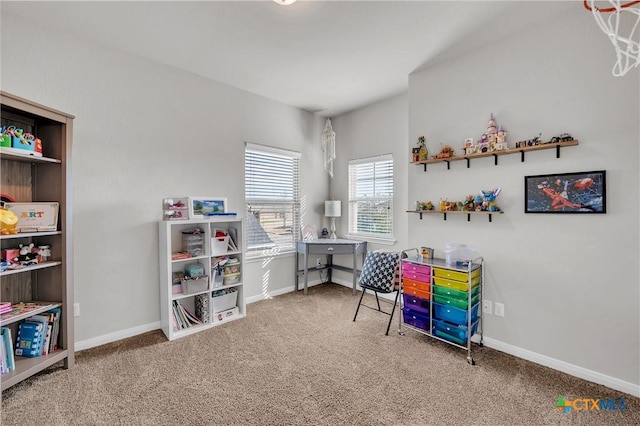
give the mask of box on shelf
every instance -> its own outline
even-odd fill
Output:
[[[204,231],[199,228],[193,228],[182,232],[182,251],[189,253],[192,256],[200,256],[205,254],[204,247]]]
[[[229,236],[228,235],[221,237],[211,237],[211,254],[215,256],[215,255],[219,255],[227,253],[227,250],[229,242]]]
[[[172,294],[179,294],[183,292],[181,282],[175,283],[176,282],[172,283]]]
[[[230,291],[225,294],[217,295],[213,295],[211,299],[212,312],[216,313],[230,309],[236,306],[237,302],[238,292],[236,291]]]
[[[208,276],[204,275],[196,278],[185,279],[181,281],[182,288],[183,290],[183,294],[191,294],[208,290]]]
[[[197,317],[201,319],[203,323],[210,323],[209,296],[208,294],[200,294],[195,296],[195,312]]]
[[[185,265],[185,269],[184,271],[186,276],[193,277],[199,277],[205,275],[204,266],[198,262],[195,262]]]
[[[233,318],[239,316],[239,308],[237,307],[233,307],[233,308],[219,312],[213,314],[212,321],[213,323],[225,321]]]
[[[58,222],[59,202],[33,202],[29,203],[9,202],[4,204],[5,208],[13,212],[18,218],[17,228],[18,232],[33,232],[56,231],[58,227]]]
[[[233,274],[227,274],[223,275],[223,285],[227,286],[230,285],[234,285],[239,283],[241,278],[241,274],[239,273],[235,273]]]

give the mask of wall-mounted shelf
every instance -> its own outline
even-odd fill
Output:
[[[462,215],[467,214],[467,221],[470,221],[471,215],[487,215],[490,223],[492,220],[492,214],[503,214],[505,211],[451,211],[429,210],[408,210],[407,213],[414,213],[419,214],[421,220],[423,214],[442,214],[445,221],[447,218],[447,214]]]
[[[560,148],[563,147],[574,146],[578,145],[578,140],[569,140],[571,141],[566,141],[551,143],[545,143],[538,145],[518,148],[514,148],[503,150],[469,155],[457,156],[449,158],[437,159],[432,159],[421,161],[417,161],[411,162],[411,164],[424,166],[424,171],[427,172],[427,164],[443,163],[447,163],[447,169],[450,169],[450,162],[466,160],[468,169],[470,166],[470,160],[472,159],[488,157],[494,157],[494,164],[498,166],[498,156],[509,155],[520,153],[521,157],[521,162],[524,162],[526,152],[552,149],[556,148],[556,158],[560,158]]]

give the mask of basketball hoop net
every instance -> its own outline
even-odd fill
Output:
[[[636,1],[624,2],[621,0],[608,0],[612,6],[608,8],[599,8],[595,6],[596,0],[584,0],[584,6],[587,10],[591,11],[597,23],[601,29],[609,38],[615,49],[617,59],[612,70],[613,76],[623,76],[631,69],[640,65],[640,7],[630,7],[640,4],[640,0]]]

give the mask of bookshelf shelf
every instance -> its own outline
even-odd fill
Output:
[[[199,219],[159,221],[159,237],[160,245],[159,254],[160,272],[161,326],[166,337],[171,340],[187,336],[232,320],[243,318],[246,314],[242,269],[244,261],[244,235],[243,220],[235,216],[218,216]],[[197,263],[196,269],[202,269],[208,278],[206,289],[187,294],[173,292],[174,280],[181,274],[189,275],[185,271]],[[183,245],[183,233],[195,228],[201,229],[203,245],[201,249],[204,253],[194,250],[197,256],[172,260],[173,253],[189,251]],[[240,250],[230,250],[220,253],[218,244],[210,243],[216,232],[221,230],[227,233]],[[221,274],[222,281],[216,281],[217,263],[222,256],[235,260],[234,266],[240,271],[225,275]],[[198,322],[202,320],[202,324],[187,319],[192,314]]]
[[[36,315],[42,315],[53,309],[58,310],[59,330],[56,342],[58,349],[51,353],[30,358],[15,356],[15,370],[3,373],[0,379],[2,391],[59,362],[66,368],[72,367],[75,361],[74,344],[74,320],[70,309],[73,305],[73,227],[71,205],[71,162],[73,125],[74,117],[70,115],[10,94],[0,91],[1,126],[13,126],[42,140],[42,156],[35,156],[21,149],[6,147],[0,148],[0,185],[4,194],[8,194],[18,202],[58,202],[59,206],[57,231],[29,232],[0,236],[0,245],[3,250],[19,248],[19,244],[49,245],[54,260],[17,269],[8,269],[0,273],[2,300],[15,305],[21,302],[42,301],[43,305],[22,313],[7,313],[0,316],[0,324],[5,336],[11,335],[11,347],[13,353],[20,323]]]

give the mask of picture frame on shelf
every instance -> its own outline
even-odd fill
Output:
[[[223,197],[192,196],[191,196],[188,199],[189,214],[190,218],[202,218],[218,214],[227,213],[227,199]]]
[[[525,188],[525,213],[580,214],[606,214],[606,170],[578,172],[525,176],[524,180]]]

